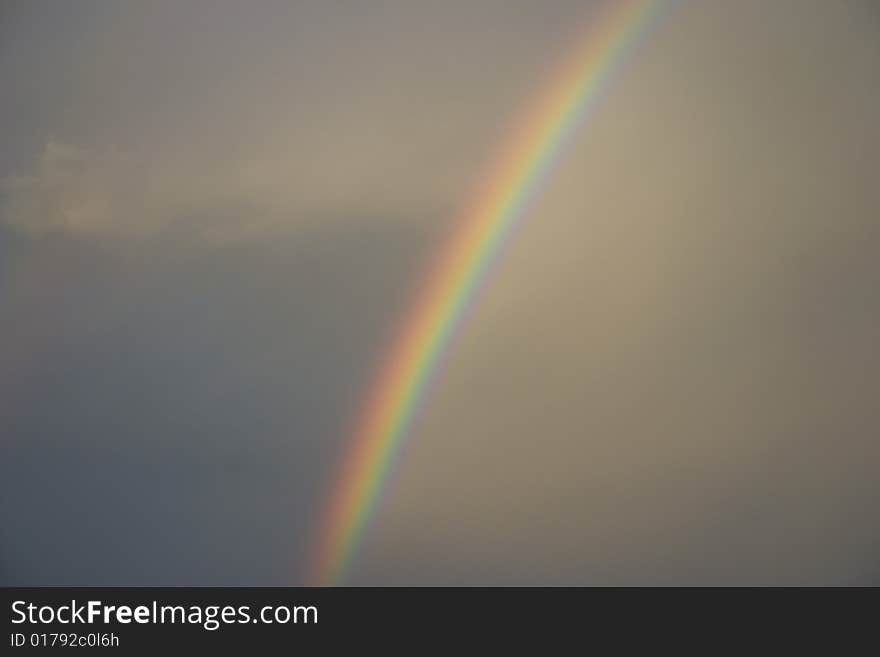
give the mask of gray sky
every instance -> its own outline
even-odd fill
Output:
[[[80,2],[13,2],[0,11],[0,126],[0,562],[0,581],[12,584],[295,584],[358,402],[432,250],[438,247],[512,118],[530,102],[580,26],[582,1],[483,0],[476,2]],[[415,431],[350,580],[373,584],[650,584],[877,583],[880,524],[874,506],[880,469],[880,350],[880,258],[880,126],[880,15],[871,2],[679,0],[637,48],[536,204],[456,347]]]

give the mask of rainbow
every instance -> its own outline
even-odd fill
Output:
[[[376,509],[392,467],[421,404],[431,379],[499,254],[537,194],[578,126],[583,125],[605,86],[628,51],[659,10],[663,0],[621,0],[603,2],[600,10],[589,14],[586,29],[538,102],[515,124],[513,136],[485,176],[474,201],[458,219],[453,237],[440,251],[409,310],[369,392],[323,516],[310,577],[317,586],[339,583],[347,572],[367,524]]]

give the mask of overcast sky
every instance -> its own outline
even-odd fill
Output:
[[[583,24],[582,0],[228,2],[6,2],[0,9],[0,578],[6,584],[299,584],[335,467],[376,364],[424,269],[516,115],[530,104]],[[880,520],[875,507],[880,476],[880,257],[880,12],[871,0],[678,0],[636,47],[530,213],[455,347],[417,425],[351,575],[355,584],[839,584],[880,582]]]

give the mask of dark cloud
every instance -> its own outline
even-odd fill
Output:
[[[381,342],[408,289],[407,281],[430,239],[424,231],[406,231],[388,221],[369,220],[358,230],[317,230],[278,237],[274,243],[213,249],[145,245],[124,258],[92,244],[57,235],[33,240],[3,229],[4,263],[17,270],[4,292],[2,355],[19,368],[3,372],[5,405],[2,414],[2,555],[6,584],[270,584],[297,582],[302,555],[327,477],[377,344]]]

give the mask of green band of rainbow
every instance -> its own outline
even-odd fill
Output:
[[[402,329],[373,383],[334,487],[320,529],[311,578],[315,584],[327,585],[339,582],[347,572],[368,520],[373,516],[391,468],[434,373],[499,252],[559,158],[565,144],[594,107],[604,85],[634,41],[660,9],[663,0],[622,0],[606,2],[601,12],[591,14],[586,31],[534,107],[521,120],[469,209],[461,216],[456,234],[440,253],[402,324]]]

